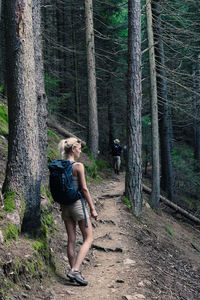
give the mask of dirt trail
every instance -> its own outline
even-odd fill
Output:
[[[150,209],[145,207],[143,212],[144,220],[148,225],[139,223],[132,215],[127,207],[123,202],[120,196],[116,197],[112,197],[112,195],[122,195],[124,191],[124,175],[116,176],[91,190],[94,199],[98,199],[97,204],[99,212],[99,216],[98,221],[94,221],[94,239],[93,246],[84,263],[82,271],[85,277],[89,282],[88,287],[81,287],[69,282],[66,278],[66,272],[68,265],[66,254],[67,237],[58,211],[56,218],[56,225],[60,228],[58,234],[58,238],[52,242],[52,247],[58,262],[57,267],[57,274],[56,278],[48,280],[36,293],[35,299],[41,299],[58,300],[67,299],[76,300],[83,299],[94,300],[109,299],[113,300],[124,299],[132,300],[145,299],[161,299],[165,300],[172,299],[190,299],[195,300],[200,299],[199,277],[200,273],[200,254],[191,248],[190,240],[199,237],[199,230],[193,230],[190,225],[178,224],[170,217],[166,215],[155,215]],[[164,224],[174,224],[177,235],[176,241],[167,235]],[[104,197],[105,193],[110,196]],[[80,235],[77,236],[79,241]]]

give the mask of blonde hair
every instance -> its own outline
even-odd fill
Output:
[[[60,153],[60,155],[62,159],[66,158],[66,157],[70,152],[71,151],[73,146],[79,146],[81,144],[81,140],[80,140],[76,138],[72,137],[70,138],[64,139],[60,141],[58,145],[58,149]]]

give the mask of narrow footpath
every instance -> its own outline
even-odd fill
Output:
[[[165,214],[157,215],[145,204],[143,215],[143,224],[134,218],[129,209],[123,201],[122,197],[124,190],[124,174],[120,174],[91,189],[91,193],[94,199],[97,203],[97,208],[99,213],[99,217],[97,221],[93,221],[94,233],[94,240],[92,248],[85,260],[82,271],[89,283],[87,287],[82,287],[67,280],[66,272],[69,268],[66,255],[67,236],[58,209],[55,218],[56,225],[59,229],[58,236],[55,241],[51,241],[53,251],[57,261],[56,272],[56,277],[49,277],[36,292],[34,299],[57,300],[67,299],[76,300],[82,299],[95,300],[107,299],[114,300],[135,300],[144,299],[148,300],[155,299],[171,300],[180,299],[191,299],[195,300],[200,299],[200,290],[198,282],[200,272],[199,257],[199,253],[193,249],[190,244],[190,240],[200,235],[198,230],[193,231],[190,225],[179,224],[173,220],[171,216]],[[165,224],[170,224],[178,236],[173,240],[167,233],[165,229]],[[79,233],[77,243],[81,241]]]

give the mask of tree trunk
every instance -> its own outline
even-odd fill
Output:
[[[0,88],[3,85],[5,85],[4,79],[5,75],[5,55],[4,51],[5,43],[5,36],[4,24],[3,19],[4,21],[3,5],[2,0],[0,0]]]
[[[43,176],[44,172],[47,167],[47,159],[46,155],[47,147],[47,99],[45,91],[44,80],[44,72],[43,61],[42,48],[41,25],[41,0],[33,0],[33,24],[34,46],[35,68],[36,95],[37,99],[37,111],[39,131],[39,137],[40,159],[40,171],[41,181]]]
[[[108,123],[109,129],[109,138],[108,149],[110,152],[111,147],[113,143],[113,141],[116,135],[115,134],[115,118],[114,109],[113,89],[112,80],[112,76],[110,73],[109,78],[107,75],[107,80],[106,90],[107,94],[108,112],[108,119],[109,125]]]
[[[3,82],[2,65],[2,56],[3,58],[2,51],[2,45],[3,47],[2,38],[2,31],[3,33],[2,26],[2,0],[0,0],[0,88]]]
[[[6,197],[8,192],[13,192],[16,209],[13,213],[20,215],[20,221],[17,225],[19,229],[23,219],[27,221],[22,224],[25,232],[32,232],[40,226],[40,183],[41,179],[40,172],[40,156],[39,139],[38,116],[37,118],[38,109],[36,93],[34,51],[34,42],[32,20],[32,0],[21,1],[15,0],[6,0],[5,6],[6,24],[6,52],[7,74],[8,100],[9,128],[8,159],[6,173],[6,177],[3,188]]]
[[[140,216],[142,212],[142,158],[141,154],[142,142],[141,117],[141,104],[142,100],[141,81],[141,5],[140,0],[129,0],[128,3],[129,6],[128,11],[129,12],[128,19],[129,24],[128,31],[129,29],[128,38],[128,93],[127,98],[128,102],[127,109],[127,147],[128,151],[127,155],[126,186],[126,195],[130,201],[132,205],[133,211],[136,216]]]
[[[200,97],[196,95],[195,96],[194,95],[195,99],[194,101],[196,103],[194,104],[195,108],[195,115],[194,134],[195,135],[194,142],[194,156],[197,162],[197,166],[196,170],[199,171],[200,169],[200,120],[199,122],[200,114]],[[200,93],[200,85],[199,80],[195,79],[200,77],[200,53],[197,58],[197,62],[196,67],[194,83],[195,81],[195,90]]]
[[[74,23],[74,4],[72,0],[71,7],[71,19],[72,33],[72,37],[73,55],[74,75],[74,93],[75,105],[75,109],[76,121],[79,122],[80,122],[80,110],[79,91],[79,86],[78,61],[77,44],[76,35],[76,31]]]
[[[151,105],[152,139],[152,184],[151,205],[157,210],[159,204],[160,194],[160,177],[159,154],[159,141],[158,118],[158,113],[157,92],[156,71],[155,60],[154,39],[153,34],[152,19],[151,0],[146,0],[147,29],[148,38],[149,54],[150,73],[151,95]]]
[[[98,120],[97,105],[97,99],[96,82],[95,59],[95,50],[94,39],[93,16],[93,1],[91,0],[85,0],[85,5],[86,27],[86,41],[87,57],[88,79],[88,92],[89,124],[89,145],[91,153],[93,154],[95,158],[97,158],[99,145],[98,146],[99,140]]]
[[[161,160],[161,186],[163,190],[167,192],[169,200],[174,201],[174,182],[172,160],[171,152],[170,131],[170,122],[168,101],[166,76],[165,69],[165,65],[164,48],[162,40],[163,33],[162,28],[160,9],[160,0],[154,0],[152,3],[153,20],[154,30],[154,38],[156,46],[155,47],[156,62],[157,84],[157,89],[158,99],[160,100],[159,107],[159,122],[160,140],[160,144],[161,152],[160,150]]]
[[[56,3],[56,22],[57,26],[56,27],[57,47],[57,55],[56,60],[57,58],[57,65],[56,63],[57,69],[57,77],[59,80],[58,84],[59,88],[57,88],[59,93],[59,97],[63,97],[64,93],[64,71],[63,73],[64,65],[64,52],[63,50],[64,44],[64,3],[65,2],[57,0]]]

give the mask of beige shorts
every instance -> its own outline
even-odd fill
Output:
[[[81,220],[85,219],[82,204],[80,199],[73,204],[71,205],[61,205],[61,216],[64,221],[67,221],[72,219],[77,222]],[[89,218],[89,217],[86,205],[85,204],[85,209],[87,218]]]
[[[121,157],[119,156],[113,156],[114,164],[115,162],[117,166],[120,166],[121,162]]]

